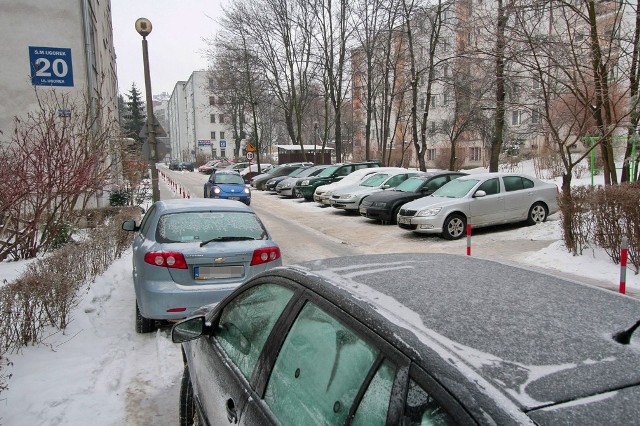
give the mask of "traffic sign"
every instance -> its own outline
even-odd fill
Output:
[[[256,152],[256,148],[251,144],[248,144],[246,148],[247,152],[252,152],[250,153]]]
[[[246,155],[246,159],[250,161],[254,159],[254,152],[247,152]]]

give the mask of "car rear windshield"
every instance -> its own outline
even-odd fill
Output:
[[[261,240],[267,238],[267,233],[256,215],[252,212],[240,212],[232,211],[214,212],[191,212],[166,214],[160,217],[156,233],[156,241],[163,243],[190,242],[201,242],[221,237],[236,237]]]

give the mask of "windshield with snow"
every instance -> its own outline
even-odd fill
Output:
[[[456,179],[447,183],[437,190],[431,195],[436,196],[451,198],[461,198],[468,194],[469,192],[479,181],[478,179]]]

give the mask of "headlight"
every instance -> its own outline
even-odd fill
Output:
[[[350,199],[354,197],[352,194],[345,194],[338,197],[342,200],[345,200]]]
[[[440,212],[442,208],[440,207],[436,207],[438,208],[433,208],[419,211],[416,215],[416,216],[423,217],[431,216],[435,216]]]
[[[319,194],[329,197],[332,195],[332,191],[325,191],[324,193],[320,191]]]
[[[216,194],[220,194],[222,192],[220,188],[221,187],[215,186],[213,188],[213,193]]]
[[[305,186],[309,185],[309,180],[304,180],[301,182],[301,186]]]
[[[245,186],[244,191],[246,194],[250,194],[251,192],[251,191],[247,186],[246,188]]]
[[[387,205],[387,203],[383,202],[374,202],[372,205],[375,207],[381,208],[385,208]]]

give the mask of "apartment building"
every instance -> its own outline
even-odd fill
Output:
[[[236,151],[235,140],[229,118],[224,110],[224,99],[214,94],[212,89],[213,83],[210,78],[208,71],[194,71],[187,81],[180,81],[176,84],[169,100],[168,111],[168,120],[170,124],[170,134],[172,157],[183,160],[195,160],[198,155],[207,158],[233,158]]]
[[[110,0],[82,0],[76,1],[52,0],[44,2],[37,0],[23,0],[13,2],[4,1],[0,6],[0,36],[3,41],[0,45],[0,52],[2,59],[2,78],[0,82],[0,141],[8,141],[12,134],[14,117],[23,116],[37,107],[36,92],[42,94],[54,90],[61,95],[68,95],[70,99],[84,99],[88,94],[91,99],[100,98],[105,106],[104,113],[100,120],[117,120],[117,92],[116,59],[113,44]]]
[[[418,165],[417,156],[412,142],[416,133],[421,140],[423,123],[426,140],[425,159],[429,168],[461,168],[487,166],[495,132],[496,98],[496,50],[498,2],[494,0],[449,0],[417,11],[411,17],[413,53],[409,51],[406,23],[399,21],[390,33],[391,42],[380,34],[377,51],[368,58],[366,50],[373,51],[370,46],[363,46],[352,51],[354,139],[354,158],[364,158],[366,148],[370,158],[380,158],[391,165]],[[503,148],[505,156],[534,155],[561,139],[572,150],[581,150],[580,136],[598,131],[593,125],[587,126],[567,122],[566,109],[572,108],[571,97],[580,92],[588,93],[594,85],[590,44],[591,26],[583,20],[587,14],[575,13],[575,25],[568,24],[573,9],[564,3],[533,0],[521,0],[503,3],[507,20],[504,85],[505,90]],[[603,53],[603,61],[612,90],[618,90],[628,84],[629,56],[636,13],[632,8],[613,1],[602,1],[596,3],[597,30]],[[410,83],[412,66],[418,81],[415,134],[412,119],[413,94]],[[572,91],[570,78],[579,75],[584,81],[584,87]],[[614,97],[616,104],[613,116],[617,119],[628,106]],[[440,17],[438,38],[432,38],[436,12]],[[624,132],[625,119],[609,123]],[[369,102],[365,93],[367,86],[377,88]],[[580,119],[589,124],[589,104]],[[429,86],[429,67],[433,62],[433,75]],[[364,147],[366,133],[370,138],[370,147]],[[371,117],[370,128],[365,128],[367,116]],[[531,46],[539,43],[534,56]],[[428,57],[433,46],[434,58]],[[373,73],[365,69],[372,64]]]

